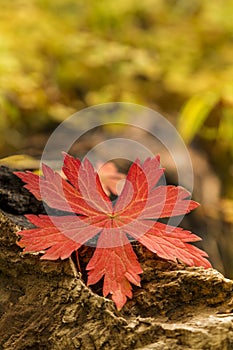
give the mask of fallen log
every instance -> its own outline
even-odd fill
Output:
[[[214,269],[187,267],[180,263],[175,263],[161,259],[138,246],[134,247],[143,269],[141,288],[134,287],[133,298],[127,302],[121,311],[117,311],[112,301],[101,296],[101,286],[97,285],[91,289],[85,285],[86,277],[84,269],[76,274],[76,267],[72,258],[64,261],[50,261],[40,260],[40,254],[24,254],[16,244],[17,238],[16,232],[30,226],[23,215],[28,211],[38,213],[42,210],[40,203],[34,202],[29,193],[23,189],[19,180],[8,174],[0,191],[2,208],[2,196],[5,201],[10,200],[0,212],[0,349],[14,350],[45,349],[63,350],[84,349],[112,350],[116,349],[159,350],[173,349],[178,350],[189,349],[229,350],[233,348],[233,281],[227,279]],[[84,253],[81,267],[86,265]],[[5,176],[8,171],[4,168]]]

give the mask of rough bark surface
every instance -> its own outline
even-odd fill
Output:
[[[16,245],[16,231],[29,226],[21,213],[28,211],[32,204],[28,198],[29,194],[23,190],[23,194],[17,195],[17,185],[22,189],[20,183],[13,182],[15,197],[11,204],[16,210],[0,211],[0,349],[15,350],[39,350],[43,349],[60,350],[87,349],[108,350],[121,349],[192,350],[196,349],[211,350],[233,350],[233,281],[226,279],[214,269],[191,268],[163,260],[136,245],[135,248],[144,271],[141,288],[134,288],[134,295],[120,312],[116,311],[113,302],[96,294],[101,292],[101,283],[92,290],[85,285],[86,276],[83,271],[90,252],[86,251],[81,257],[82,276],[75,274],[75,266],[72,260],[60,261],[41,261],[39,255],[23,255],[20,248]],[[24,196],[24,209],[17,210],[16,202]],[[5,190],[5,195],[12,198],[12,188]],[[34,211],[40,210],[39,206]]]

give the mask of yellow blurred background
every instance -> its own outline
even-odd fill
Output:
[[[216,220],[221,223],[218,232],[229,232],[226,240],[217,235],[213,240],[219,255],[216,261],[222,261],[227,254],[227,261],[216,263],[221,269],[233,277],[233,236],[232,232],[233,218],[233,0],[191,0],[119,0],[115,2],[107,0],[92,0],[88,1],[72,0],[16,0],[12,1],[0,0],[0,158],[24,153],[34,156],[39,156],[49,135],[58,124],[75,112],[89,106],[102,103],[118,101],[138,103],[164,113],[175,124],[191,151],[197,152],[194,170],[202,175],[203,160],[208,163],[207,184],[213,173],[220,185],[217,214],[206,213],[211,217],[211,225],[207,227],[210,236]],[[204,186],[202,191],[211,191],[211,186]]]

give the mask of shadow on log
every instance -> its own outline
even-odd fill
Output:
[[[133,293],[133,299],[128,301],[120,312],[116,311],[114,303],[110,300],[97,295],[98,289],[94,292],[84,284],[85,276],[76,277],[73,270],[71,260],[59,261],[41,261],[39,255],[23,255],[20,248],[16,244],[17,237],[15,232],[28,226],[27,220],[15,210],[14,214],[4,211],[0,213],[0,349],[13,350],[39,350],[43,349],[60,350],[71,350],[75,349],[98,350],[132,349],[143,350],[149,349],[164,350],[173,349],[202,350],[233,350],[233,301],[232,296],[233,282],[225,278],[214,269],[192,268],[162,260],[137,245],[135,249],[143,269],[141,288],[135,287]],[[29,195],[26,190],[20,198],[31,205],[31,201],[25,199]]]

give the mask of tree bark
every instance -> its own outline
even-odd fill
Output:
[[[86,277],[84,270],[87,257],[80,255],[82,274],[76,273],[73,258],[62,261],[43,261],[38,254],[22,254],[21,249],[16,245],[17,237],[16,232],[30,226],[21,213],[29,210],[32,205],[29,199],[25,200],[30,194],[18,183],[24,198],[24,209],[17,213],[17,200],[22,200],[22,194],[17,198],[17,186],[13,181],[15,189],[14,203],[15,209],[12,214],[8,204],[8,212],[0,210],[0,349],[15,350],[36,350],[47,349],[55,350],[92,349],[103,350],[127,349],[148,350],[184,349],[233,350],[233,281],[226,279],[214,269],[192,268],[161,259],[137,245],[134,247],[144,271],[142,275],[142,286],[134,288],[132,299],[128,301],[121,311],[117,311],[113,302],[101,296],[101,283],[91,289],[85,285]],[[40,205],[34,211],[40,211]],[[12,194],[12,187],[8,192]]]

